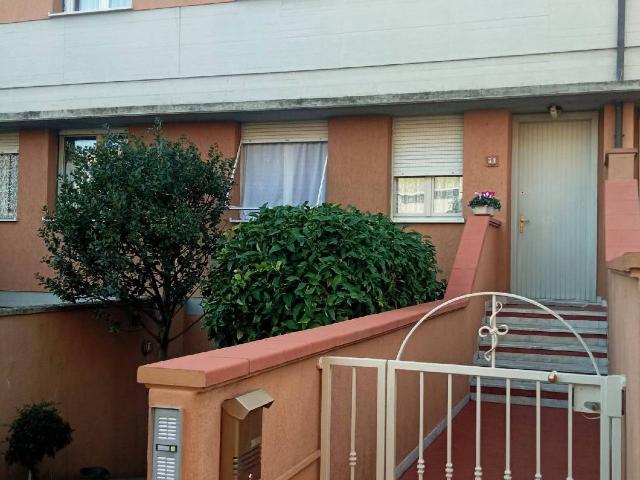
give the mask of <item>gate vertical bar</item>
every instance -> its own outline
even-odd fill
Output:
[[[452,480],[454,471],[452,461],[452,375],[448,373],[447,380],[447,462],[445,468],[445,476],[446,480]]]
[[[424,450],[424,376],[424,372],[420,372],[419,375],[419,436],[418,446],[419,444],[417,468],[418,480],[423,480],[425,471]]]
[[[610,452],[611,444],[610,429],[611,425],[610,418],[608,414],[609,410],[608,401],[608,384],[606,381],[601,387],[600,391],[601,395],[600,437],[600,480],[610,480]]]
[[[624,377],[615,375],[607,377],[604,387],[606,400],[606,410],[601,411],[607,415],[610,431],[610,473],[612,480],[621,480],[623,475],[622,452],[622,426],[623,404],[623,390],[625,385],[625,381]]]
[[[505,463],[504,480],[512,480],[511,463],[511,379],[507,378],[505,387],[506,391],[505,433]]]
[[[568,430],[567,437],[567,450],[568,454],[567,463],[567,480],[573,480],[573,385],[569,383],[568,388],[568,394],[567,423]]]
[[[541,385],[538,380],[536,383],[536,473],[534,477],[535,480],[539,480],[542,479],[541,468]]]
[[[377,374],[377,421],[376,468],[376,480],[384,480],[385,456],[385,442],[386,420],[386,396],[387,390],[386,383],[387,365],[385,361],[383,365],[378,367]]]
[[[350,434],[350,451],[349,456],[350,480],[355,480],[355,469],[357,464],[356,441],[356,426],[357,392],[356,367],[352,367],[351,405]]]
[[[476,380],[477,380],[476,387],[476,465],[474,471],[474,480],[481,480],[483,475],[481,464],[481,377],[477,375]]]
[[[330,480],[331,476],[330,471],[331,433],[331,410],[332,388],[332,366],[328,363],[322,363],[322,379],[321,418],[321,449],[320,480]]]
[[[393,362],[387,363],[387,397],[386,406],[387,410],[386,421],[386,447],[385,451],[386,463],[385,467],[386,471],[385,480],[395,480],[395,452],[396,410],[396,369]]]

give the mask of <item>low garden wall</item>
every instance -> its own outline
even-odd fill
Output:
[[[144,357],[140,348],[144,337],[141,332],[110,334],[104,321],[96,319],[94,310],[87,307],[49,307],[4,309],[0,316],[0,437],[3,441],[7,432],[6,426],[16,416],[16,409],[28,403],[52,401],[74,429],[72,443],[58,454],[54,460],[44,460],[41,472],[43,478],[79,478],[79,469],[88,466],[104,466],[116,476],[143,476],[146,468],[145,461],[147,423],[146,390],[136,382],[136,368],[154,360],[154,353]],[[18,467],[6,468],[4,461],[0,461],[0,479],[24,479],[27,475]]]
[[[219,478],[221,405],[224,400],[261,388],[274,398],[273,406],[265,411],[262,442],[263,478],[271,480],[318,479],[319,469],[321,375],[317,362],[324,355],[394,358],[402,340],[412,325],[438,302],[368,316],[332,325],[143,366],[138,371],[138,380],[149,388],[149,407],[173,407],[182,409],[182,480]],[[450,307],[425,323],[409,345],[404,358],[425,361],[469,364],[476,349],[477,332],[484,310],[484,299],[476,299]],[[447,290],[447,297],[475,291],[502,288],[496,274],[499,255],[497,247],[499,222],[493,222],[487,217],[469,217],[465,226]],[[374,379],[359,375],[358,425],[359,478],[370,478],[375,452],[371,447],[375,439],[375,396],[371,394]],[[418,415],[417,383],[400,379],[398,386],[402,404],[397,421],[398,430],[403,432],[397,443],[398,463],[416,447]],[[427,384],[428,402],[443,408],[428,408],[425,423],[428,432],[441,421],[444,414],[445,384],[435,381]],[[332,474],[336,478],[344,478],[348,436],[336,431],[331,452],[336,452]],[[336,405],[345,405],[350,386],[347,376],[338,373],[334,378],[333,391]],[[346,428],[346,411],[337,409],[332,417],[336,428]],[[468,393],[468,384],[462,382],[455,385],[455,402],[463,401]],[[151,437],[147,460],[151,461]]]
[[[610,373],[615,374],[624,374],[627,380],[626,389],[626,406],[624,422],[625,427],[624,438],[626,439],[623,454],[627,459],[623,461],[626,466],[626,479],[634,479],[640,470],[640,459],[637,454],[640,450],[640,373],[640,252],[632,254],[627,254],[615,260],[609,264],[608,284],[609,298],[609,349]]]

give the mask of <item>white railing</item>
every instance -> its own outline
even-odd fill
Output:
[[[364,479],[359,473],[356,423],[358,390],[357,369],[372,369],[376,371],[376,453],[375,480],[395,480],[401,472],[396,463],[396,440],[397,430],[396,425],[398,401],[397,381],[399,372],[413,372],[417,374],[418,406],[417,417],[417,458],[410,460],[415,466],[418,479],[423,480],[427,468],[439,470],[444,478],[450,480],[454,477],[483,479],[481,426],[482,422],[482,379],[505,379],[505,420],[504,480],[512,480],[511,395],[511,381],[525,381],[535,382],[535,469],[530,478],[537,480],[543,479],[541,420],[541,387],[546,384],[562,384],[568,387],[566,480],[573,480],[574,429],[573,420],[574,411],[595,413],[600,416],[600,480],[620,480],[622,473],[622,398],[625,381],[623,375],[601,376],[593,356],[578,334],[558,315],[542,305],[540,307],[557,318],[573,332],[590,355],[596,374],[591,375],[544,371],[495,368],[495,352],[500,337],[507,327],[497,327],[495,318],[502,307],[495,297],[515,295],[493,292],[464,295],[441,305],[423,317],[411,330],[400,347],[396,360],[343,357],[323,357],[320,362],[322,373],[321,476],[321,480],[336,480],[331,474],[332,402],[332,372],[337,368],[351,368],[349,450],[343,457],[348,466],[350,480]],[[488,353],[491,367],[406,361],[400,358],[408,341],[423,321],[443,306],[461,299],[489,294],[492,298],[492,314],[489,327],[481,328],[479,334],[492,335],[492,347]],[[453,380],[461,377],[467,382],[473,376],[476,380],[475,466],[472,472],[455,470],[452,454],[453,446],[452,420],[462,399],[454,397]],[[425,395],[425,374],[446,376],[446,415],[442,429],[446,434],[446,464],[439,466],[430,464],[424,456],[426,446],[425,427],[425,405],[432,406]],[[553,477],[557,478],[559,472],[553,472]],[[514,296],[523,301],[529,300]]]

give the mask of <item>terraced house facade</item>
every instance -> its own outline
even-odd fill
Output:
[[[59,177],[71,174],[65,145],[92,145],[109,128],[131,135],[143,135],[157,117],[170,137],[186,134],[204,151],[216,143],[225,156],[236,159],[235,184],[226,226],[247,220],[249,212],[262,205],[338,203],[390,216],[394,221],[431,237],[438,251],[438,262],[453,294],[476,271],[463,263],[461,246],[474,219],[467,204],[476,191],[494,190],[504,206],[493,218],[494,289],[561,305],[598,307],[622,317],[604,353],[610,371],[630,374],[640,337],[628,318],[638,319],[637,254],[640,250],[640,206],[637,189],[640,80],[640,2],[620,0],[511,1],[255,0],[6,0],[0,2],[0,303],[8,311],[0,325],[11,339],[26,328],[34,338],[53,327],[47,316],[88,316],[83,310],[40,312],[58,302],[36,282],[45,250],[37,234],[44,205],[54,207]],[[136,398],[126,414],[107,413],[110,422],[135,424],[136,434],[101,454],[100,461],[127,475],[143,470],[146,441],[145,392],[126,379],[117,387]],[[45,350],[54,357],[54,368],[69,369],[78,358],[88,358],[101,337],[82,320],[71,320]],[[124,354],[114,342],[96,362],[100,377],[122,363],[145,364],[143,356]],[[208,351],[203,333],[194,331],[184,338],[174,355]],[[5,363],[1,368],[14,382],[29,369]],[[78,407],[76,425],[91,424],[91,409]],[[56,347],[70,347],[67,335],[76,335],[75,353],[56,356]],[[31,387],[19,398],[33,399],[45,391],[46,377],[40,386]],[[63,455],[63,469],[75,470],[81,462]],[[198,300],[189,303],[185,317],[199,315]],[[100,442],[87,436],[81,456]],[[629,398],[639,398],[635,379],[628,385]],[[0,412],[12,411],[13,405],[0,405]],[[629,415],[640,429],[636,412]],[[13,352],[20,344],[2,346]],[[613,336],[619,351],[611,352]],[[631,441],[640,449],[636,432]]]

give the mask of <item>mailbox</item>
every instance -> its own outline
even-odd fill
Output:
[[[261,480],[262,417],[263,409],[271,406],[273,400],[264,390],[258,390],[224,401],[222,405],[221,445],[220,460],[220,480]]]

